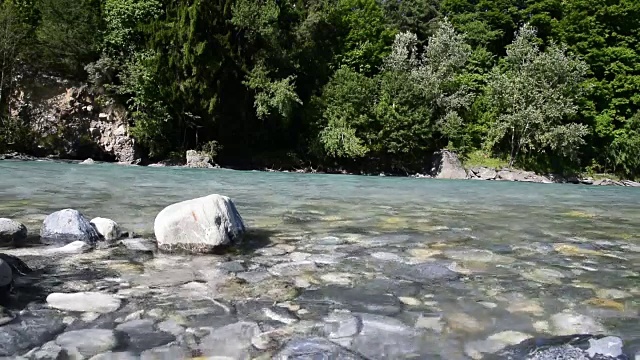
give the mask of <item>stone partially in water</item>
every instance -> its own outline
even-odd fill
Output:
[[[82,330],[70,331],[57,336],[55,343],[71,353],[76,351],[83,356],[90,357],[114,349],[117,345],[117,339],[114,332],[112,330],[100,329],[86,329]]]
[[[107,218],[97,217],[91,220],[91,224],[93,224],[97,231],[105,240],[109,241],[113,241],[118,239],[121,235],[121,231],[119,225],[114,221]]]
[[[426,262],[413,265],[404,265],[386,266],[385,269],[388,273],[402,279],[408,280],[420,283],[429,283],[435,281],[446,281],[459,279],[461,275],[451,269],[451,263],[439,261],[432,262]]]
[[[302,293],[298,299],[303,306],[306,302],[319,305],[337,306],[354,311],[358,311],[390,315],[399,313],[401,309],[401,303],[397,298],[391,295],[371,291],[365,288],[347,288],[331,285],[315,290],[309,290]]]
[[[230,198],[215,194],[208,196],[185,201],[171,205],[162,210],[157,216],[154,223],[154,229],[159,249],[167,251],[184,251],[196,253],[207,253],[218,247],[230,244],[240,239],[245,231],[245,226],[241,217]]]
[[[29,314],[20,317],[11,323],[3,325],[0,329],[0,356],[14,356],[22,352],[33,348],[53,339],[66,328],[62,320],[53,310],[51,313],[45,313],[37,317]]]
[[[4,260],[0,259],[0,295],[4,294],[3,293],[3,289],[8,291],[8,288],[13,281],[13,272],[11,266],[6,262]]]
[[[315,359],[348,360],[365,360],[365,358],[357,354],[326,339],[315,337],[317,338],[296,338],[288,342],[272,359],[275,360],[292,360]]]
[[[495,359],[556,360],[624,360],[629,359],[622,352],[623,345],[622,340],[616,337],[610,337],[587,335],[571,335],[552,338],[536,338],[530,339],[516,345],[509,346],[497,353]]]
[[[532,271],[526,272],[522,274],[522,278],[536,282],[546,284],[561,285],[562,281],[561,279],[565,278],[565,275],[557,270],[541,268],[539,268]]]
[[[0,246],[7,245],[19,245],[26,240],[28,233],[26,226],[16,221],[10,219],[4,218],[0,218]]]
[[[81,292],[77,293],[53,293],[48,296],[46,300],[50,307],[62,310],[85,312],[108,313],[115,311],[120,307],[121,300],[112,295],[108,294],[93,292]]]
[[[50,249],[50,253],[63,254],[79,254],[87,252],[92,249],[91,245],[83,241],[75,241],[64,246]]]
[[[400,320],[385,316],[370,314],[359,313],[355,315],[358,316],[362,325],[360,332],[354,339],[352,348],[367,357],[374,359],[403,359],[415,357],[423,353],[420,344],[421,337],[419,332],[401,322]]]
[[[237,322],[214,330],[208,335],[201,339],[199,350],[206,356],[222,356],[237,359],[249,359],[249,350],[251,346],[251,341],[253,337],[261,333],[260,329],[256,323],[252,322]]]
[[[550,319],[554,330],[554,334],[559,335],[586,334],[594,334],[601,333],[605,331],[604,327],[597,321],[585,315],[579,314],[566,310],[566,311],[553,315]]]
[[[40,235],[41,241],[46,244],[67,244],[76,241],[83,241],[90,244],[95,244],[100,238],[99,234],[86,218],[81,213],[76,210],[70,209],[65,209],[53,213],[46,217],[41,228]]]

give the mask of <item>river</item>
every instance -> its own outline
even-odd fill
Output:
[[[237,308],[207,324],[183,314],[183,328],[225,326],[239,320],[257,322],[265,332],[263,321],[278,318],[272,314],[262,318],[244,314],[239,304],[254,298],[278,301],[297,322],[325,329],[322,336],[339,339],[339,343],[371,359],[416,357],[461,359],[491,352],[493,338],[560,335],[578,332],[604,333],[619,336],[626,342],[636,342],[640,336],[640,190],[632,188],[573,185],[354,176],[127,166],[111,164],[84,165],[46,161],[1,161],[0,166],[0,216],[21,221],[35,234],[46,215],[64,208],[75,208],[90,218],[98,216],[114,219],[126,230],[147,238],[152,237],[155,214],[171,203],[216,193],[231,196],[258,244],[249,252],[193,257],[158,254],[134,270],[99,258],[134,290],[136,284],[144,286],[144,276],[180,266],[219,268],[235,262],[241,267],[224,273],[265,273],[263,281],[243,283],[245,297],[214,293],[212,303]],[[190,284],[212,285],[204,270],[191,279],[147,286],[177,293]],[[361,333],[348,334],[339,321],[326,318],[348,311],[359,316]],[[296,294],[272,299],[255,286],[271,281],[277,286],[291,286]],[[134,295],[119,288],[113,289],[132,307]],[[11,252],[28,262],[35,250],[16,250]],[[327,324],[338,324],[344,335],[327,334]],[[163,307],[160,301],[138,305],[145,311]],[[167,312],[185,311],[168,299]],[[453,271],[440,277],[438,265]],[[383,332],[385,327],[396,326],[392,336]],[[373,346],[364,330],[379,340]]]

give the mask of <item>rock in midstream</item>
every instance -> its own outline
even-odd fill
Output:
[[[118,239],[121,235],[121,230],[118,224],[114,221],[107,218],[97,217],[91,220],[91,224],[94,226],[97,231],[105,240],[109,241],[113,241]]]
[[[195,253],[207,253],[218,247],[238,241],[245,232],[245,226],[242,218],[230,198],[221,195],[213,194],[208,196],[185,201],[171,205],[162,210],[157,216],[154,223],[154,229],[159,249],[167,251],[185,251]]]
[[[93,245],[101,238],[94,227],[90,224],[89,220],[76,210],[70,209],[65,209],[53,213],[46,217],[40,231],[40,237],[42,242],[46,244],[67,244],[76,241],[83,241]]]

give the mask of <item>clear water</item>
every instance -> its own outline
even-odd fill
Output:
[[[464,341],[483,337],[499,331],[514,330],[542,335],[552,315],[567,309],[589,316],[604,324],[608,332],[626,338],[640,338],[640,189],[611,187],[377,177],[118,166],[111,164],[84,165],[48,162],[24,162],[2,161],[0,165],[0,216],[24,222],[32,232],[37,232],[41,222],[48,213],[64,208],[76,208],[89,217],[100,216],[115,219],[124,229],[151,237],[155,215],[168,204],[214,193],[228,195],[233,199],[249,228],[269,230],[274,242],[285,241],[302,251],[319,252],[323,249],[313,241],[329,236],[345,239],[351,247],[338,248],[352,255],[324,271],[351,273],[355,285],[359,274],[393,277],[370,255],[377,252],[393,253],[408,261],[439,259],[453,260],[467,277],[460,286],[422,286],[414,296],[424,304],[413,308],[407,305],[399,317],[410,324],[420,314],[443,314],[447,336]],[[446,320],[449,314],[467,313],[483,325],[476,331]],[[518,302],[532,306],[513,307]]]

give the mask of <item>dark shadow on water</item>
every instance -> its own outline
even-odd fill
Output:
[[[158,249],[160,253],[189,256],[190,255],[196,256],[217,255],[237,255],[235,256],[249,255],[253,254],[256,250],[267,247],[272,243],[271,238],[276,232],[271,230],[261,229],[251,229],[246,231],[242,238],[227,245],[221,246],[217,246],[214,248],[206,249],[198,248],[194,250],[190,249],[182,249],[178,247],[174,247],[168,250],[160,248]]]
[[[25,256],[21,259],[30,264],[35,269],[28,272],[23,271],[18,275],[14,277],[14,282],[12,291],[10,296],[0,297],[0,305],[10,310],[23,310],[29,305],[35,303],[46,304],[46,298],[50,293],[57,292],[68,292],[63,289],[63,285],[78,281],[94,282],[98,280],[110,277],[117,277],[118,274],[114,271],[107,269],[92,267],[91,263],[80,263],[70,267],[58,265],[58,261],[64,258],[52,259],[50,257],[36,256]]]

